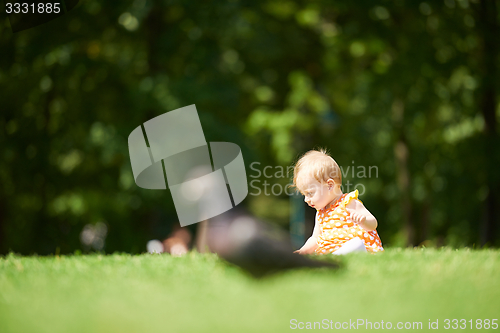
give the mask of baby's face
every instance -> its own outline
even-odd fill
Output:
[[[300,191],[305,197],[305,202],[310,206],[318,210],[322,209],[331,202],[335,199],[335,194],[331,186],[325,183],[321,183],[312,177],[308,177],[301,181],[301,186]]]

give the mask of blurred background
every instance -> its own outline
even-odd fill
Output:
[[[344,171],[344,191],[352,191],[357,184],[361,199],[379,221],[378,231],[385,246],[500,246],[499,38],[500,1],[463,0],[411,1],[336,1],[238,0],[213,2],[144,0],[112,2],[84,0],[66,15],[40,26],[14,34],[2,9],[0,26],[0,253],[40,254],[103,251],[145,252],[148,240],[165,238],[180,226],[169,191],[144,190],[135,185],[128,155],[127,137],[133,129],[153,117],[190,104],[196,105],[207,141],[226,141],[238,144],[242,149],[249,182],[256,181],[242,204],[254,215],[287,230],[293,217],[289,196],[283,190],[293,177],[285,169],[310,148],[326,147]],[[306,208],[306,237],[310,232],[315,211]],[[196,224],[188,228],[196,233]]]

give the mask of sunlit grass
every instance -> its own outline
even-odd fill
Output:
[[[194,252],[182,258],[175,258],[168,255],[146,255],[132,256],[124,254],[47,257],[22,257],[11,254],[0,259],[0,332],[107,332],[274,332],[289,331],[291,318],[303,322],[318,322],[324,319],[341,322],[360,319],[372,321],[408,322],[421,321],[425,330],[429,322],[438,319],[441,330],[445,319],[500,319],[500,251],[488,250],[473,251],[469,250],[434,249],[414,250],[388,249],[385,253],[378,255],[354,254],[342,258],[343,267],[340,271],[323,270],[296,270],[259,280],[252,279],[235,267],[228,265],[212,254],[202,255]]]

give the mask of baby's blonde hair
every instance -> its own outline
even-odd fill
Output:
[[[304,154],[297,162],[294,168],[293,187],[300,191],[303,187],[304,176],[311,176],[319,182],[322,183],[326,183],[328,179],[334,180],[336,184],[340,186],[342,183],[342,177],[340,168],[336,162],[328,153],[325,149],[320,149],[318,150],[311,150]]]

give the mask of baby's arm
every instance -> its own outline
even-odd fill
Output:
[[[353,221],[357,223],[364,229],[368,231],[372,231],[376,229],[378,224],[376,219],[365,207],[359,200],[351,200],[346,207],[347,211],[350,213],[350,217]]]
[[[304,254],[310,254],[314,253],[318,246],[317,241],[317,236],[318,238],[320,232],[318,219],[317,216],[317,212],[316,214],[315,221],[315,225],[312,236],[306,241],[306,242],[299,250],[295,251],[295,253]]]

